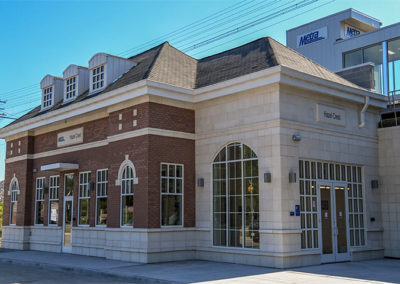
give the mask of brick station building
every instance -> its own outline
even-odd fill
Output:
[[[165,43],[130,58],[122,58],[102,53],[92,56],[87,67],[71,65],[63,72],[63,77],[45,76],[41,82],[43,104],[0,130],[0,137],[7,141],[3,233],[2,246],[8,248],[66,252],[140,262],[153,262],[192,259],[203,259],[279,267],[289,267],[337,261],[383,257],[382,225],[379,195],[371,181],[378,178],[378,143],[376,129],[380,109],[386,106],[386,98],[353,84],[270,38],[262,38],[236,48],[198,60]]]

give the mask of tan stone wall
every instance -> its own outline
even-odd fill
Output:
[[[374,190],[379,193],[382,206],[382,217],[384,233],[383,233],[385,252],[385,256],[390,257],[395,257],[400,258],[400,152],[398,151],[400,138],[400,126],[392,127],[378,129],[379,145],[379,176],[380,184],[378,189]]]

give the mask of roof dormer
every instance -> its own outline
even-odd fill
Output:
[[[89,85],[89,93],[93,94],[105,89],[109,84],[133,67],[137,64],[130,60],[123,58],[111,55],[104,53],[96,53],[89,61],[90,78]]]
[[[64,103],[69,102],[73,100],[84,92],[89,89],[89,72],[88,68],[72,64],[67,67],[63,73],[64,85],[64,96],[63,94]]]
[[[57,103],[62,100],[63,96],[63,79],[61,78],[50,75],[46,75],[41,81],[40,84],[42,91],[42,100],[41,109],[42,111],[52,107],[53,106]]]

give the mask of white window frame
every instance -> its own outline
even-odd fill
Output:
[[[79,177],[78,200],[78,226],[87,227],[91,226],[90,225],[90,189],[91,175],[91,171],[87,171],[83,172],[79,172]],[[89,212],[89,217],[88,224],[80,224],[80,214],[81,216],[80,204],[82,199],[89,199],[88,204],[89,204],[88,208]],[[89,175],[87,178],[87,182],[81,183],[81,175]],[[82,190],[84,190],[84,194],[80,194]]]
[[[35,202],[34,221],[34,225],[37,226],[43,226],[44,224],[44,218],[43,220],[43,224],[38,224],[37,215],[37,203],[39,202],[43,202],[43,208],[44,210],[44,205],[45,199],[44,195],[45,187],[45,181],[46,181],[45,177],[40,177],[36,178],[35,197]]]
[[[12,226],[16,226],[16,224],[12,224],[12,211],[13,207],[12,205],[13,203],[17,203],[17,211],[18,209],[18,202],[19,188],[19,184],[17,179],[14,174],[14,176],[10,183],[10,189],[9,187],[10,197],[10,208],[9,225]],[[17,219],[16,218],[15,223],[17,223]],[[13,186],[15,183],[15,187]]]
[[[184,164],[173,163],[169,163],[161,162],[160,165],[160,226],[163,228],[172,228],[176,227],[179,228],[184,227]],[[162,225],[162,199],[163,195],[180,195],[181,197],[181,214],[182,224],[180,225]],[[169,167],[171,166],[181,166],[182,168],[182,177],[169,177]],[[181,180],[182,182],[182,192],[177,194],[176,190],[176,180]],[[169,193],[169,181],[170,179],[174,179],[174,189],[175,187],[174,193]],[[162,178],[167,179],[167,192],[162,192]],[[162,167],[163,165],[167,165],[167,176],[162,176]],[[176,167],[175,170],[176,172]]]
[[[106,86],[106,64],[102,64],[95,67],[90,70],[90,83],[89,81],[90,87],[90,91],[91,93],[95,93],[100,91],[104,89]],[[103,75],[103,78],[99,78],[101,79],[94,81],[96,75],[101,77],[102,74]],[[99,87],[94,88],[93,86],[97,84],[101,84],[102,81],[103,85]],[[100,73],[98,73],[94,74],[95,71]]]
[[[54,84],[49,86],[48,86],[42,89],[42,109],[47,109],[53,106],[54,100]],[[45,96],[49,96],[50,93],[50,99],[45,100]]]
[[[133,196],[133,210],[135,210],[134,203],[134,194],[135,174],[135,169],[133,168],[128,164],[127,166],[126,164],[121,173],[120,186],[121,191],[120,202],[120,227],[125,228],[133,228],[134,226],[135,215],[133,215],[133,222],[132,226],[128,225],[123,225],[122,222],[123,218],[122,213],[122,197],[125,196]],[[122,189],[124,182],[125,181],[129,181],[132,180],[132,186],[131,193],[124,193],[123,194]],[[130,168],[132,171],[132,177],[128,178],[124,178],[123,175],[124,171],[128,168]]]
[[[108,168],[104,168],[106,169],[98,169],[96,172],[96,199],[95,218],[95,226],[98,227],[105,227],[108,225],[103,225],[97,224],[97,219],[98,199],[101,198],[106,198],[108,203],[108,182],[109,178],[108,173]],[[107,180],[99,181],[98,176],[99,178],[99,172],[106,172],[107,174]],[[99,195],[99,185],[105,185],[105,195]],[[108,205],[107,207],[107,212],[108,210]],[[107,219],[108,217],[108,212],[107,214]]]
[[[72,76],[64,80],[65,81],[64,94],[64,102],[68,102],[73,100],[77,97],[78,93],[78,75],[74,75],[76,76]],[[71,80],[73,80],[74,78],[75,82],[71,83],[68,82]],[[74,93],[74,95],[70,97],[67,97],[72,93]],[[73,87],[73,90],[71,90],[71,87]]]
[[[50,176],[49,179],[49,187],[48,206],[48,226],[54,226],[54,227],[58,226],[58,221],[57,224],[51,224],[50,222],[51,214],[50,209],[51,211],[51,202],[57,201],[60,209],[59,193],[60,183],[60,175],[56,175],[54,176]],[[54,180],[57,180],[58,178],[58,182],[55,186],[53,183]],[[60,210],[57,217],[59,222],[60,212]]]

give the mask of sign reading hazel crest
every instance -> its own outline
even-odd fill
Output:
[[[72,145],[80,143],[84,142],[83,141],[83,127],[79,128],[63,132],[59,133],[57,137],[57,147],[60,147]]]
[[[320,104],[316,104],[316,118],[317,122],[319,122],[331,124],[341,126],[345,126],[346,124],[345,117],[345,113],[344,109],[339,108]]]

